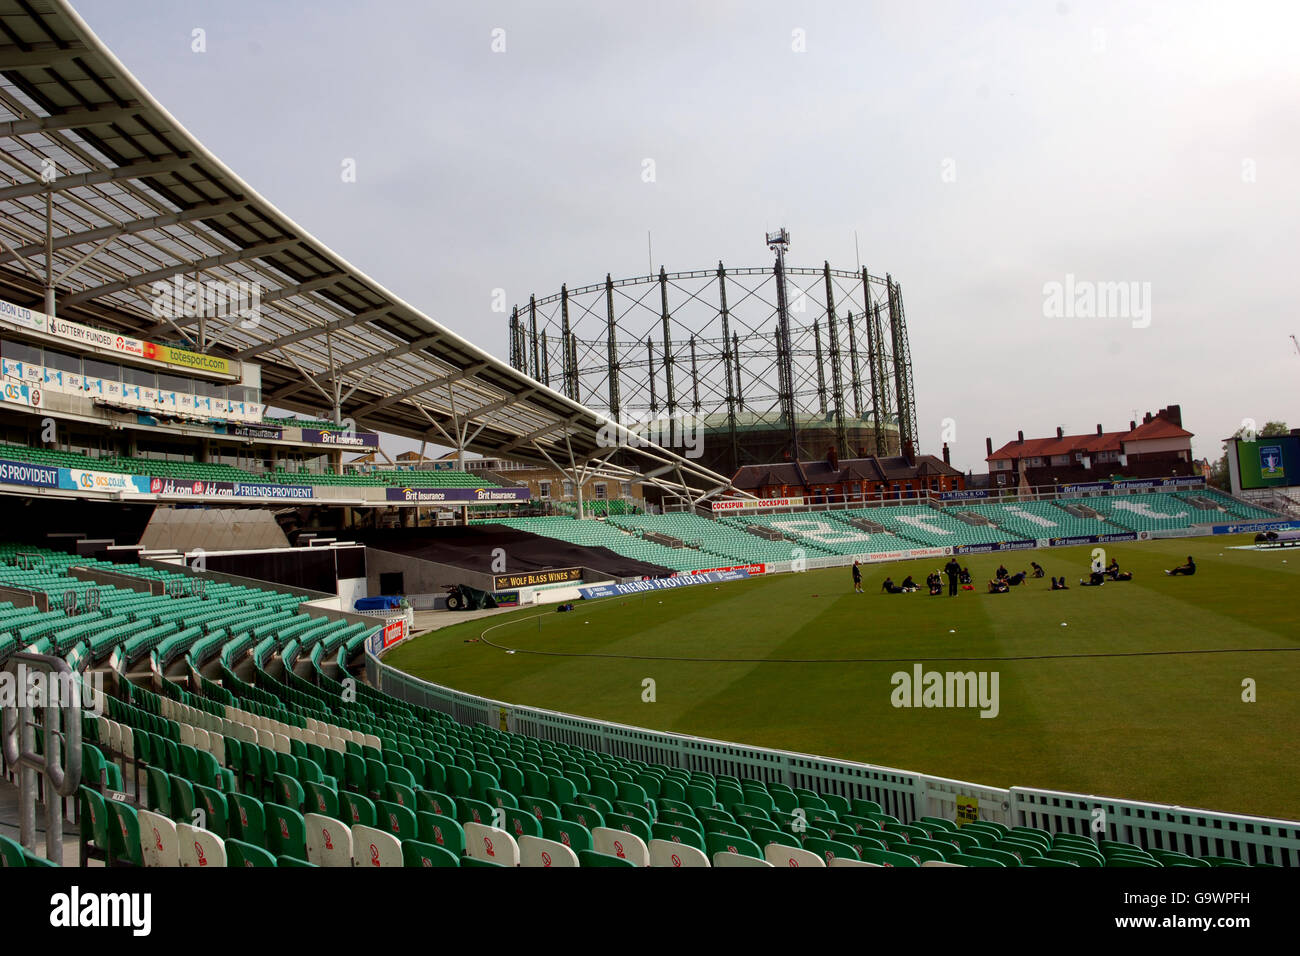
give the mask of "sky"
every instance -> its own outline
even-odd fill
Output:
[[[510,303],[570,286],[646,273],[649,231],[655,271],[769,264],[764,232],[790,229],[789,265],[854,268],[859,253],[873,274],[891,273],[905,291],[922,452],[938,454],[946,427],[954,466],[983,471],[986,435],[998,446],[1016,436],[1120,429],[1145,412],[1180,403],[1196,456],[1219,457],[1220,441],[1247,420],[1299,423],[1300,327],[1293,288],[1300,248],[1300,5],[1292,2],[854,2],[430,2],[426,0],[73,0],[79,13],[165,108],[262,195],[350,262],[431,317],[500,357],[507,358],[506,315],[492,310],[495,289]]]

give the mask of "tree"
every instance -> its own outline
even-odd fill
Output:
[[[1227,457],[1227,445],[1225,441],[1220,459],[1211,466],[1209,482],[1212,486],[1224,489],[1229,489],[1230,485]],[[1256,434],[1255,438],[1265,438],[1285,436],[1290,434],[1290,430],[1285,422],[1279,421],[1268,421]],[[1249,426],[1244,424],[1230,438],[1245,440],[1249,431]]]

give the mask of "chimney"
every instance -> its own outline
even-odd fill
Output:
[[[1103,427],[1099,422],[1096,426],[1096,432],[1099,436],[1103,434]]]
[[[1058,440],[1063,439],[1063,431],[1062,427],[1058,426],[1056,432]]]
[[[828,451],[827,457],[826,461],[831,471],[837,472],[839,469],[838,453],[835,447],[831,446]]]
[[[947,442],[943,442],[942,454],[943,460],[946,465],[950,465],[950,450]]]
[[[986,437],[986,457],[991,457],[993,453],[993,445],[992,447],[991,437]]]
[[[1018,433],[1018,443],[1023,445],[1024,441],[1024,434],[1022,429]]]
[[[1171,404],[1165,411],[1165,418],[1173,424],[1179,427],[1182,427],[1181,409],[1179,405]]]
[[[909,466],[914,465],[915,463],[915,455],[913,443],[910,440],[905,442],[902,451],[903,455]]]
[[[1130,431],[1132,431],[1136,429],[1136,422],[1132,420],[1130,420]]]
[[[1144,414],[1143,422],[1144,424],[1152,422],[1153,416],[1149,411]]]

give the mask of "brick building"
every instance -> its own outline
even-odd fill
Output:
[[[965,476],[948,463],[949,452],[945,444],[943,459],[930,455],[905,455],[882,457],[866,457],[841,460],[832,452],[822,461],[806,461],[742,466],[733,478],[733,486],[761,498],[802,497],[814,503],[821,501],[872,501],[914,497],[928,491],[939,492],[966,489]]]
[[[1036,486],[1106,480],[1118,475],[1128,478],[1148,478],[1200,475],[1191,450],[1192,433],[1183,428],[1180,406],[1172,405],[1154,414],[1147,412],[1141,423],[1130,421],[1128,430],[1106,432],[1099,423],[1094,434],[1066,435],[1058,428],[1055,437],[1026,439],[1022,430],[1015,440],[994,451],[991,438],[986,440],[990,487]]]

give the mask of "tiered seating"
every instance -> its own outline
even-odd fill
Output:
[[[1278,520],[1284,517],[1267,509],[1248,504],[1215,489],[1207,489],[1202,491],[1179,493],[1174,496],[1188,504],[1194,515],[1193,523],[1208,521],[1233,520],[1261,521]],[[1192,500],[1196,498],[1205,499],[1223,508],[1224,512],[1200,509]]]
[[[748,526],[767,527],[777,531],[790,540],[771,544],[774,556],[767,560],[791,561],[791,548],[803,548],[806,557],[824,557],[836,555],[851,555],[888,550],[898,545],[889,535],[873,536],[854,528],[846,528],[844,523],[824,513],[788,514],[748,514],[724,515],[719,521],[738,529]],[[756,537],[746,532],[747,537]]]
[[[0,458],[15,460],[50,466],[186,480],[217,481],[243,481],[256,480],[254,473],[230,465],[149,458],[134,458],[112,455],[97,457],[59,450],[15,445],[0,445]]]
[[[1074,517],[1052,502],[1027,501],[1023,502],[989,504],[963,504],[962,509],[983,515],[999,528],[1003,539],[1033,540],[1043,538],[1086,536],[1113,533],[1122,529],[1109,525],[1102,519]]]
[[[926,505],[906,505],[830,512],[844,521],[851,517],[865,518],[879,523],[898,537],[927,546],[940,547],[989,543],[1007,539],[1006,534],[993,528],[968,524],[953,516]],[[905,542],[901,542],[897,547],[911,547]]]
[[[483,474],[457,470],[424,470],[402,469],[360,471],[347,471],[340,474],[279,467],[269,472],[254,472],[226,464],[110,455],[93,456],[47,448],[0,444],[0,458],[50,466],[173,479],[180,481],[214,481],[368,487],[411,486],[438,488],[500,487],[500,482]]]
[[[769,541],[742,530],[737,524],[724,520],[716,520],[688,513],[671,513],[657,516],[641,515],[609,518],[611,524],[633,531],[653,531],[679,538],[718,558],[713,565],[787,562],[792,559],[792,549],[797,546],[787,541]],[[818,556],[828,552],[818,549],[813,549]]]
[[[559,516],[493,519],[493,523],[587,547],[603,547],[621,555],[681,572],[715,567],[719,563],[715,554],[688,548],[673,548],[641,538],[601,521],[588,519],[582,520]]]
[[[1203,513],[1195,509],[1176,495],[1167,493],[1150,493],[1100,496],[1083,499],[1065,499],[1058,504],[1083,504],[1101,513],[1109,523],[1128,530],[1140,532],[1187,529],[1192,524],[1203,520]]]

